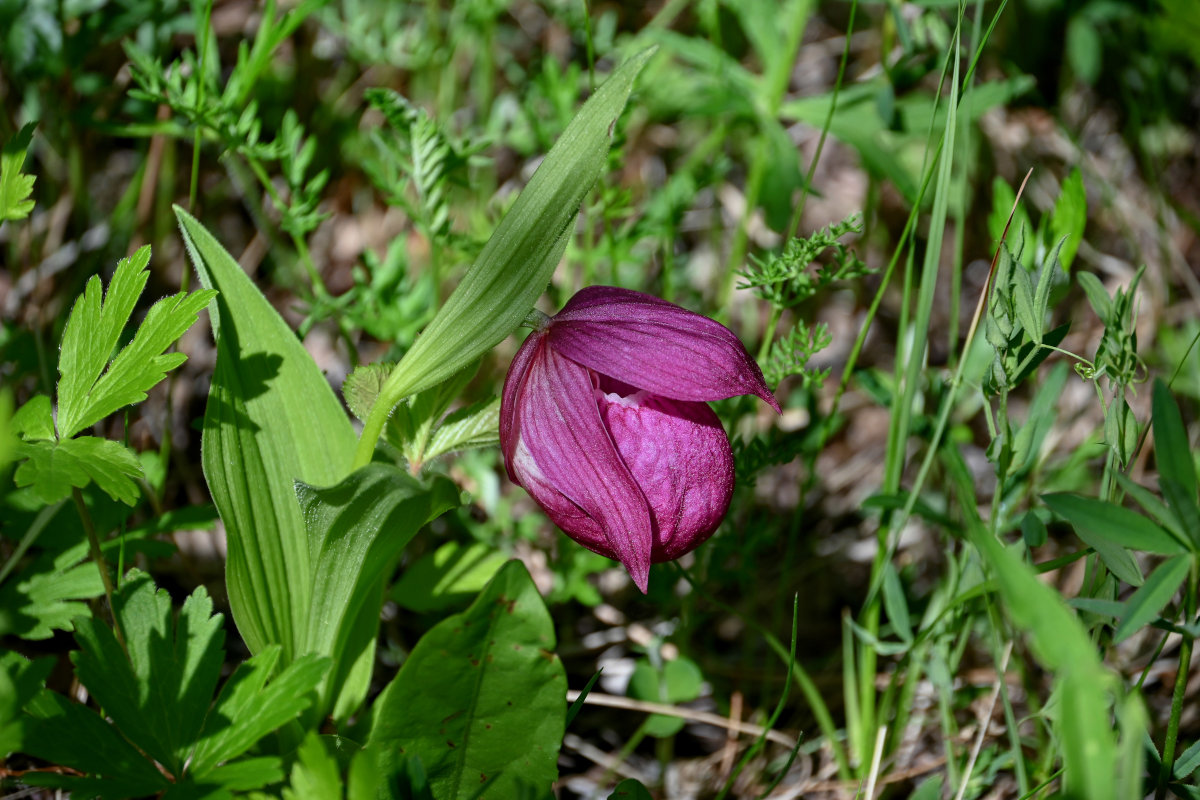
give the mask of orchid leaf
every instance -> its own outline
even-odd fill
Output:
[[[516,797],[524,790],[545,791],[557,775],[556,758],[564,734],[567,686],[564,668],[554,652],[554,625],[523,564],[511,560],[494,578],[465,612],[448,617],[426,633],[418,642],[399,673],[374,705],[374,724],[367,744],[385,772],[395,772],[404,760],[418,757],[426,769],[433,795],[441,800],[483,796]]]
[[[312,589],[307,536],[294,489],[295,480],[328,487],[349,474],[355,440],[353,428],[328,382],[294,333],[228,253],[199,222],[177,206],[176,212],[187,249],[203,283],[222,292],[209,307],[218,353],[205,416],[202,458],[205,476],[228,535],[227,582],[234,619],[252,652],[260,652],[269,644],[281,644],[284,665],[296,657],[308,628]]]
[[[587,101],[571,121],[481,251],[475,263],[424,332],[389,377],[381,393],[379,405],[365,427],[357,462],[366,464],[388,414],[401,399],[442,382],[485,353],[515,330],[544,290],[563,253],[582,200],[605,168],[613,127],[624,108],[636,78],[653,53],[653,48],[640,52],[621,65]]]
[[[390,576],[404,548],[423,524],[459,503],[459,493],[455,484],[439,476],[428,486],[397,467],[372,463],[331,488],[316,488],[297,482],[296,491],[308,534],[309,558],[313,570],[308,580],[313,589],[309,621],[303,651],[332,657],[335,663],[323,684],[321,710],[328,709],[340,695],[346,695],[334,717],[343,717],[358,706],[365,695],[383,594],[383,584]],[[367,656],[367,671],[351,681],[351,671],[365,652]]]

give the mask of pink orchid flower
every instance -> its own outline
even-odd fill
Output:
[[[650,565],[677,558],[701,545],[719,525],[729,506],[734,482],[733,455],[723,426],[706,402],[752,393],[780,411],[760,369],[734,334],[719,323],[655,297],[631,290],[599,286],[582,289],[562,310],[529,336],[514,358],[504,385],[500,416],[500,440],[509,477],[526,490],[559,528],[588,549],[621,562],[639,589],[646,593]]]

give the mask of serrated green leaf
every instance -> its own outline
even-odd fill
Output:
[[[1160,475],[1159,481],[1163,494],[1181,529],[1190,536],[1193,549],[1200,549],[1200,508],[1197,504],[1197,477],[1188,442],[1188,437],[1178,407],[1168,388],[1160,379],[1156,379],[1153,387],[1152,412],[1155,456]]]
[[[375,703],[373,726],[368,745],[385,771],[394,771],[405,757],[419,757],[427,770],[433,795],[441,800],[486,796],[515,797],[526,786],[544,792],[557,775],[556,758],[564,731],[566,681],[564,668],[555,653],[554,625],[523,564],[511,560],[465,612],[445,619],[421,637],[398,675]]]
[[[1075,256],[1082,241],[1087,219],[1087,201],[1085,188],[1080,170],[1075,166],[1064,180],[1053,210],[1049,225],[1051,234],[1056,239],[1063,243],[1059,256],[1062,268],[1065,272],[1069,272]]]
[[[361,421],[365,420],[394,364],[384,363],[359,365],[347,376],[342,386],[342,394],[350,411]]]
[[[23,748],[26,722],[20,711],[44,689],[45,681],[57,661],[52,657],[39,658],[31,661],[12,651],[0,653],[0,759],[6,759],[10,754]]]
[[[52,403],[48,396],[39,394],[29,399],[11,418],[11,424],[13,432],[28,441],[39,440],[51,440],[55,439]]]
[[[1156,618],[1161,610],[1171,599],[1187,576],[1191,563],[1190,557],[1179,556],[1168,560],[1157,567],[1150,575],[1145,582],[1125,603],[1125,613],[1114,634],[1114,643],[1122,642],[1142,627]]]
[[[79,430],[74,424],[82,418],[88,392],[99,378],[118,344],[120,336],[149,277],[147,269],[150,257],[149,246],[139,249],[134,255],[120,260],[107,290],[103,289],[99,276],[92,276],[71,310],[63,335],[59,365],[60,378],[57,389],[58,415],[57,423],[60,436],[69,437],[67,430]]]
[[[282,790],[283,800],[324,800],[343,797],[343,786],[337,761],[327,750],[320,736],[315,732],[310,732],[305,738],[297,752],[297,757],[290,774],[290,785]]]
[[[95,564],[89,561],[60,569],[35,563],[21,573],[21,577],[5,583],[0,589],[0,635],[12,634],[31,641],[50,638],[56,630],[73,631],[73,621],[90,613],[85,601],[103,594],[103,585]]]
[[[1109,542],[1125,548],[1166,555],[1176,555],[1185,552],[1185,548],[1166,531],[1142,515],[1114,504],[1090,498],[1064,493],[1042,495],[1043,501],[1057,514],[1072,524],[1078,534],[1089,544],[1099,541]]]
[[[377,405],[366,425],[356,462],[367,464],[388,414],[401,399],[442,382],[495,346],[518,327],[543,291],[563,253],[582,200],[604,168],[613,127],[624,108],[635,79],[654,52],[652,47],[633,56],[613,72],[576,114],[485,245],[475,263],[422,335],[388,378]]]
[[[499,446],[499,420],[500,398],[493,398],[459,410],[448,416],[434,432],[425,451],[425,460],[429,461],[445,453],[483,447]]]
[[[424,523],[458,503],[458,487],[441,477],[426,485],[397,467],[376,463],[357,471],[336,486],[318,489],[298,481],[295,489],[307,528],[311,574],[308,580],[313,588],[309,624],[302,651],[332,657],[334,664],[322,685],[319,711],[326,712],[342,692],[352,697],[343,704],[347,712],[356,708],[365,695],[369,670],[357,682],[347,679],[356,662],[376,638],[384,582],[391,574],[404,548]]]
[[[478,363],[458,372],[448,380],[411,398],[407,405],[397,406],[394,415],[402,438],[401,449],[410,464],[421,465],[432,457],[426,454],[435,427],[450,406],[460,395],[477,371]]]
[[[29,459],[19,465],[14,476],[17,486],[29,486],[35,497],[47,504],[56,502],[70,496],[72,487],[83,488],[93,482],[113,499],[131,506],[135,506],[141,494],[137,480],[143,477],[140,463],[132,451],[116,441],[94,437],[81,437],[54,442],[42,440],[20,444],[18,452]]]
[[[277,756],[262,756],[248,758],[221,765],[205,773],[203,784],[206,787],[213,784],[230,792],[244,792],[261,788],[270,784],[281,782],[284,778],[281,759]]]
[[[224,657],[222,616],[212,614],[212,601],[201,586],[183,604],[177,624],[172,618],[172,597],[164,590],[157,590],[149,575],[131,571],[114,598],[115,613],[126,639],[123,649],[110,628],[94,619],[79,620],[76,636],[81,648],[73,657],[79,678],[125,736],[175,776],[180,776],[196,740],[216,687]]]
[[[63,787],[77,791],[79,796],[95,796],[111,798],[144,797],[154,795],[168,788],[168,778],[119,734],[115,728],[95,712],[54,692],[44,691],[26,707],[28,718],[24,752],[58,765],[69,767],[93,777],[84,779],[50,773],[26,774],[22,780],[32,785]]]
[[[245,752],[263,737],[294,719],[315,700],[314,690],[329,666],[329,659],[308,655],[296,659],[267,683],[280,659],[281,651],[279,645],[271,645],[238,666],[223,686],[206,720],[189,769],[189,773],[199,778],[211,775],[218,765]]]
[[[35,204],[30,198],[36,178],[21,172],[32,137],[37,122],[29,122],[5,145],[0,153],[0,222],[23,219],[31,213]]]
[[[296,479],[315,485],[334,485],[349,474],[355,443],[354,429],[330,386],[297,337],[234,260],[198,221],[177,206],[175,210],[188,252],[205,285],[221,292],[209,309],[219,351],[205,415],[202,456],[205,477],[227,531],[228,553],[226,575],[233,616],[252,653],[276,642],[282,646],[284,665],[295,658],[308,625],[311,593],[308,541],[294,488]]]
[[[216,294],[210,290],[201,290],[188,294],[181,292],[156,302],[150,309],[129,345],[120,351],[107,370],[87,391],[87,399],[81,407],[72,409],[73,415],[67,423],[63,423],[61,397],[59,424],[60,434],[66,438],[122,408],[145,400],[147,392],[165,378],[166,373],[185,362],[188,356],[179,352],[165,352],[196,322],[198,314]]]

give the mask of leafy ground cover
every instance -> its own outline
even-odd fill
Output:
[[[1200,13],[1191,1],[836,2],[704,0],[601,4],[488,0],[400,5],[382,0],[0,2],[0,638],[0,783],[12,796],[144,797],[770,797],[1200,797],[1198,424],[1200,305]],[[533,307],[553,315],[581,288],[600,284],[647,292],[728,325],[756,360],[783,413],[742,395],[711,403],[730,438],[736,478],[729,512],[711,539],[677,560],[651,566],[645,594],[619,565],[567,539],[504,468],[500,391]]]

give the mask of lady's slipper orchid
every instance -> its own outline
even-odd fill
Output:
[[[518,350],[505,381],[500,412],[500,440],[510,478],[524,488],[560,528],[585,547],[621,562],[643,594],[647,589],[650,564],[672,560],[696,548],[712,534],[728,510],[734,481],[732,452],[723,428],[706,401],[754,393],[779,411],[759,368],[734,334],[719,323],[650,295],[613,287],[589,287],[576,294],[558,314],[542,323]]]

